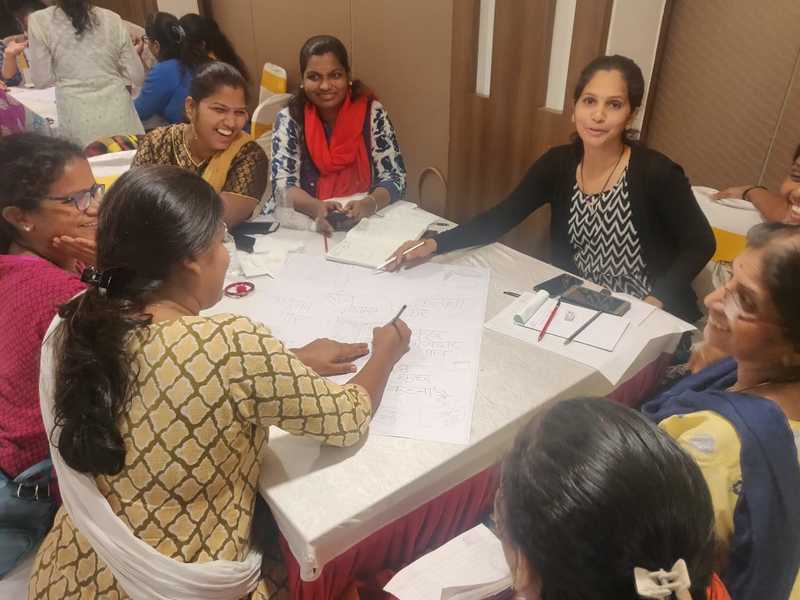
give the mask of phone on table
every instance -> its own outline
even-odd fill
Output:
[[[277,231],[280,226],[279,221],[246,221],[231,229],[231,234],[235,236],[238,234],[250,235],[263,234],[269,234]]]
[[[572,288],[566,293],[561,298],[563,302],[618,316],[622,316],[629,310],[631,306],[630,302],[581,286],[577,286]]]
[[[353,224],[351,219],[348,214],[343,211],[336,209],[328,212],[326,218],[334,230],[341,231],[351,228]]]
[[[534,291],[538,291],[542,290],[547,291],[550,297],[554,297],[561,296],[571,288],[583,284],[583,280],[570,274],[564,273],[540,283],[534,286]]]

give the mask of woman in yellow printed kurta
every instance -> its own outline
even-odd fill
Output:
[[[323,378],[305,363],[322,365],[335,354],[358,355],[361,349],[326,341],[314,343],[293,352],[273,337],[265,326],[237,315],[198,316],[199,310],[217,302],[228,261],[223,245],[222,206],[218,196],[201,178],[174,167],[147,167],[126,173],[106,196],[98,220],[98,266],[106,271],[94,275],[95,286],[62,310],[63,321],[52,337],[55,362],[54,406],[47,407],[47,393],[42,393],[43,410],[55,411],[60,432],[53,453],[74,470],[93,474],[98,490],[130,531],[150,546],[181,563],[207,563],[214,560],[245,561],[250,550],[250,532],[262,454],[271,424],[337,446],[353,445],[363,436],[392,367],[407,349],[410,333],[403,323],[374,330],[373,354],[364,369],[344,386]],[[128,598],[131,583],[113,572],[79,526],[67,484],[61,483],[65,503],[38,554],[28,598]],[[116,445],[109,422],[103,422],[103,397],[114,397],[115,389],[94,369],[114,352],[113,341],[98,341],[89,330],[114,338],[115,319],[127,319],[130,325],[117,352],[128,370],[127,401],[116,404],[120,416],[112,422],[120,436]],[[270,598],[276,589],[268,577],[249,590],[251,598]],[[137,592],[145,597],[161,590],[143,572],[134,579],[152,587]],[[102,373],[113,380],[116,365],[105,364]],[[201,591],[188,590],[185,597],[203,597]],[[65,467],[54,459],[60,478]],[[144,251],[141,235],[151,235]],[[91,440],[81,436],[94,427]],[[66,381],[82,382],[72,388]],[[137,298],[144,304],[136,311]]]

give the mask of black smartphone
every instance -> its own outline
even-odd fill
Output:
[[[332,210],[328,212],[326,219],[334,230],[339,231],[349,229],[352,225],[351,219],[345,212],[338,210]]]
[[[231,230],[231,235],[242,234],[248,235],[267,234],[275,232],[279,228],[280,224],[278,221],[257,221],[253,222],[247,221],[238,225]]]
[[[618,316],[624,315],[631,307],[630,302],[612,296],[608,294],[604,294],[582,286],[578,286],[571,289],[562,296],[562,301],[567,303]]]
[[[547,291],[551,298],[563,295],[568,290],[572,287],[583,285],[583,280],[572,275],[565,273],[540,283],[534,286],[534,291],[538,291],[542,290]]]
[[[243,251],[249,253],[253,253],[256,240],[254,237],[237,232],[238,233],[232,234],[237,250]]]

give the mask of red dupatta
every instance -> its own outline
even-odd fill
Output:
[[[371,165],[363,135],[363,129],[370,98],[365,95],[352,102],[348,93],[340,109],[329,142],[326,138],[323,124],[316,107],[309,101],[304,108],[305,126],[305,141],[310,155],[320,174],[317,186],[317,197],[321,200],[337,197],[349,196],[358,193],[369,192],[371,183]]]

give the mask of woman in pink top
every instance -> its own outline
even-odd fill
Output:
[[[77,146],[65,141],[29,133],[0,138],[0,296],[0,449],[0,475],[12,480],[24,471],[48,458],[48,445],[40,412],[38,389],[40,350],[44,335],[59,306],[83,289],[77,270],[79,263],[93,263],[94,232],[97,210],[102,188],[96,184],[88,163]],[[0,543],[5,543],[8,532],[3,530],[14,517],[3,514],[13,510],[0,503]],[[47,503],[50,495],[47,486],[30,494]],[[48,522],[43,525],[45,533],[50,526]]]

